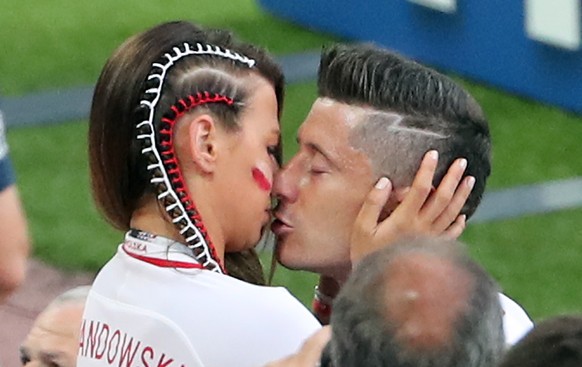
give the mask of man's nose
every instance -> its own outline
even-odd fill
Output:
[[[296,201],[297,197],[297,184],[296,165],[292,159],[275,174],[274,181],[273,192],[274,196],[282,202],[292,202]]]

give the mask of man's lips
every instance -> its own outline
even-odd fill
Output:
[[[272,224],[271,225],[271,230],[277,235],[281,235],[290,232],[293,228],[293,226],[281,215],[277,213],[274,213],[275,218]]]

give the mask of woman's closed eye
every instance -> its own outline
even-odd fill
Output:
[[[269,155],[273,156],[275,159],[278,152],[278,146],[276,145],[271,145],[267,147],[267,151]]]
[[[271,145],[267,147],[267,152],[274,162],[279,166],[279,159],[280,153],[279,145]]]

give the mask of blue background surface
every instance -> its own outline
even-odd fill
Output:
[[[403,0],[368,0],[364,1],[346,0],[258,0],[262,7],[271,13],[299,24],[339,35],[352,40],[372,41],[442,70],[459,74],[484,83],[499,87],[508,91],[577,112],[582,114],[582,50],[572,51],[546,45],[528,38],[525,31],[524,2],[515,0],[458,1],[456,13],[450,14],[440,12]]]

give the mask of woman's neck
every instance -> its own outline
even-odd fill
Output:
[[[130,222],[130,227],[168,238],[185,244],[185,239],[179,232],[175,225],[172,223],[164,209],[155,201],[150,201],[141,206],[133,212]],[[206,228],[214,246],[220,261],[224,264],[224,242],[222,236],[218,235],[217,230],[209,223],[204,222]]]

